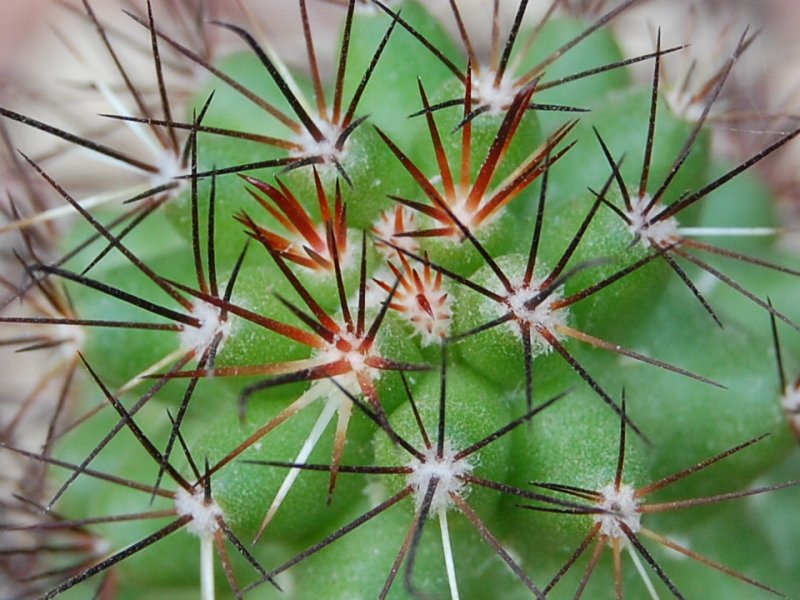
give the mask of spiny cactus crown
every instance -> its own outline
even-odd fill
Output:
[[[615,33],[616,18],[644,2],[487,3],[488,23],[475,22],[465,2],[451,1],[441,21],[416,0],[287,2],[302,26],[301,68],[286,65],[253,6],[185,0],[126,4],[121,25],[84,2],[61,6],[83,35],[98,34],[97,60],[110,64],[113,76],[92,75],[88,86],[107,103],[98,124],[85,116],[65,127],[35,112],[0,106],[9,151],[5,234],[21,272],[18,282],[5,277],[4,344],[41,356],[33,388],[1,423],[3,454],[14,466],[12,488],[2,499],[2,563],[11,597],[465,598],[757,597],[798,593],[797,560],[796,480],[797,386],[789,380],[799,348],[797,255],[782,247],[773,198],[756,169],[800,133],[798,129],[747,138],[739,147],[711,153],[716,123],[732,117],[736,98],[726,96],[731,73],[756,36],[725,37],[707,78],[676,78],[674,67],[691,51],[672,31],[654,31],[648,53],[625,56]],[[342,27],[334,51],[320,39],[316,11],[326,8]],[[54,151],[35,155],[13,141],[24,132],[53,142]],[[648,75],[643,85],[632,74],[633,64]],[[80,155],[64,168],[61,154]],[[785,127],[780,118],[759,130]]]

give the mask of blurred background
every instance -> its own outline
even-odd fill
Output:
[[[698,72],[718,68],[746,26],[761,33],[736,66],[732,80],[726,85],[726,102],[735,103],[726,110],[768,113],[800,114],[800,39],[796,35],[796,26],[800,21],[800,3],[796,0],[643,0],[614,23],[629,55],[653,50],[656,28],[661,28],[665,46],[692,42],[689,48],[668,60],[685,70],[696,59]],[[74,93],[86,79],[86,68],[99,69],[97,38],[91,27],[64,6],[81,7],[81,0],[3,0],[0,4],[0,104],[44,119],[48,106],[57,113],[65,103],[82,101]],[[205,3],[209,14],[243,24],[258,22],[258,35],[267,38],[289,64],[306,65],[298,5],[294,0],[180,0],[187,5]],[[308,0],[317,47],[333,46],[343,12],[340,0]],[[136,34],[138,26],[123,14],[122,9],[143,8],[145,0],[95,0],[90,4],[103,20],[116,25],[122,34]],[[488,45],[488,27],[479,26],[491,21],[492,2],[488,0],[459,0],[465,18],[473,23],[478,44]],[[783,181],[794,168],[781,166],[776,173],[774,161],[763,169],[785,197],[795,198],[795,181]],[[615,0],[563,0],[562,5],[573,12],[595,14],[619,3]],[[426,4],[456,31],[448,0],[427,0]],[[551,2],[538,1],[530,2],[526,18],[535,22]],[[501,0],[503,24],[510,24],[518,0]],[[800,165],[800,148],[786,151],[780,165],[791,156],[790,165]],[[333,66],[325,63],[335,52],[319,52],[324,70]],[[154,1],[155,14],[163,13],[166,0]],[[644,63],[640,70],[643,80],[648,79],[650,66]],[[230,36],[220,35],[220,44],[238,43]],[[46,143],[42,136],[33,134],[31,144]],[[105,56],[101,56],[99,66],[110,63]],[[751,121],[749,129],[759,128]]]

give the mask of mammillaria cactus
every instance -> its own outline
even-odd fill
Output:
[[[798,390],[793,378],[798,350],[800,269],[759,168],[800,134],[787,114],[750,124],[725,94],[740,57],[759,40],[748,28],[722,36],[720,58],[677,79],[669,68],[692,50],[654,25],[648,52],[626,56],[614,28],[616,19],[645,2],[489,1],[483,8],[452,0],[435,16],[418,0],[286,1],[302,28],[301,59],[288,66],[264,30],[273,17],[254,3],[121,2],[122,21],[97,13],[91,0],[60,5],[82,36],[97,35],[97,57],[64,42],[92,74],[74,95],[99,94],[104,106],[68,126],[11,101],[0,103],[7,154],[3,233],[19,278],[4,277],[3,345],[38,357],[34,385],[3,414],[0,443],[9,474],[1,505],[3,598],[478,598],[765,597],[797,594]],[[718,147],[719,124],[735,121],[750,131],[752,149]],[[322,42],[314,15],[322,7],[342,25],[336,44]],[[16,136],[45,140],[52,148],[32,153]],[[91,66],[99,59],[112,67],[107,77]]]

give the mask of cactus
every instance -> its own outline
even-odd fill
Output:
[[[93,30],[113,77],[93,76],[89,87],[105,99],[99,123],[67,127],[0,105],[9,156],[6,234],[21,272],[18,282],[4,277],[3,345],[35,353],[39,378],[2,423],[0,442],[13,479],[1,506],[5,597],[487,598],[758,597],[800,594],[797,576],[798,385],[792,383],[798,349],[798,259],[777,241],[785,232],[758,168],[800,133],[796,128],[748,141],[756,149],[711,151],[732,71],[757,36],[747,29],[724,40],[725,52],[701,83],[664,76],[689,50],[658,29],[646,54],[625,56],[613,30],[617,17],[642,2],[509,2],[507,26],[495,1],[483,32],[455,0],[440,21],[418,0],[332,2],[342,24],[332,68],[327,71],[312,0],[297,0],[306,66],[287,66],[248,9],[181,0],[129,8],[123,25],[111,24],[86,1],[61,8],[86,32]],[[86,154],[133,173],[123,184],[103,178]],[[54,145],[39,156],[13,140],[24,131]],[[79,151],[82,157],[63,173],[55,159]],[[649,74],[642,84],[630,72],[633,65]]]

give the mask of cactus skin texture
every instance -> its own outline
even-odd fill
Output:
[[[131,5],[122,25],[107,22],[87,0],[60,8],[87,35],[98,35],[98,54],[112,75],[89,82],[105,103],[99,121],[65,127],[0,105],[9,154],[5,235],[23,272],[17,281],[4,278],[3,345],[37,356],[38,379],[0,424],[2,452],[11,474],[0,507],[4,598],[573,598],[759,598],[799,596],[798,387],[800,260],[784,244],[772,194],[757,171],[799,133],[795,128],[747,140],[753,150],[712,150],[732,71],[755,38],[747,28],[725,38],[708,80],[681,86],[666,74],[690,52],[658,29],[647,54],[625,56],[614,29],[617,18],[642,2],[487,3],[487,23],[475,23],[466,4],[453,0],[441,21],[416,0],[326,3],[342,29],[335,44],[321,42],[314,0],[286,1],[303,26],[303,48],[288,67],[255,15],[240,6],[178,0]],[[38,156],[13,140],[24,133],[54,146]],[[57,159],[81,151],[66,170]]]

